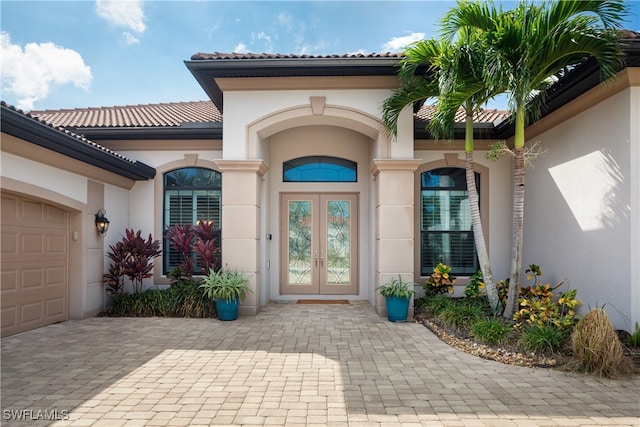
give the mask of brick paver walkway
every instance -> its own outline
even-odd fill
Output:
[[[242,426],[268,425],[275,426],[531,426],[640,425],[640,379],[608,380],[544,369],[532,369],[483,360],[452,349],[419,324],[389,322],[377,316],[369,305],[319,305],[269,304],[257,317],[242,317],[232,323],[208,319],[122,318],[97,318],[63,323],[2,339],[1,384],[2,426],[204,426],[219,425]]]

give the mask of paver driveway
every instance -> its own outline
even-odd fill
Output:
[[[532,369],[483,360],[452,349],[418,323],[391,323],[377,316],[369,305],[317,305],[269,304],[255,317],[242,317],[232,323],[208,319],[124,318],[98,318],[62,323],[2,339],[2,425],[117,426],[273,425],[278,426],[455,426],[640,425],[640,379],[614,381],[543,369]]]

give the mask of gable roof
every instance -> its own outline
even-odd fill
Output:
[[[1,111],[0,117],[1,131],[20,139],[67,156],[91,165],[133,180],[148,180],[155,176],[155,169],[141,162],[131,160],[101,145],[61,127],[54,125],[15,108],[2,101],[0,105]]]

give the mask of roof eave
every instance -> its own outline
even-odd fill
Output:
[[[214,79],[221,77],[229,78],[264,77],[298,77],[321,76],[351,76],[396,75],[397,71],[396,67],[399,57],[380,57],[346,58],[342,57],[330,58],[321,58],[235,59],[194,59],[183,62],[218,109],[223,113],[223,93]]]
[[[193,125],[148,127],[87,127],[67,128],[75,133],[81,134],[91,139],[98,140],[120,140],[124,139],[147,140],[169,140],[178,139],[183,140],[206,139],[222,139],[222,123],[212,123]]]
[[[139,161],[131,162],[83,142],[76,138],[48,125],[29,117],[14,109],[1,105],[1,131],[14,136],[25,141],[56,152],[99,168],[133,180],[148,180],[154,178],[156,173],[155,169]]]

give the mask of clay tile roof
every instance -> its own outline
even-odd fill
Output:
[[[507,111],[494,109],[483,110],[476,113],[474,117],[474,122],[479,123],[494,123],[496,124],[508,119],[509,115]],[[416,118],[423,121],[427,121],[433,118],[434,110],[434,106],[424,104],[415,115]],[[459,109],[455,116],[455,121],[459,123],[464,123],[466,118],[464,109]]]
[[[264,53],[259,54],[253,53],[228,53],[215,52],[211,53],[197,53],[191,56],[191,60],[236,60],[259,59],[338,59],[361,58],[400,58],[403,54],[390,52],[382,53],[361,53],[347,54],[315,55],[278,54]]]
[[[31,111],[31,115],[56,126],[61,126],[67,128],[143,127],[175,127],[180,126],[184,123],[199,123],[222,122],[222,115],[211,101],[196,101],[194,102],[182,102],[104,107],[55,110]]]
[[[72,132],[58,125],[49,122],[42,118],[26,112],[6,103],[7,102],[1,101],[0,105],[8,109],[35,121],[67,136],[76,140],[78,143],[87,145],[117,158],[122,161],[132,164],[134,164],[134,161],[112,150],[94,142],[82,136]]]

